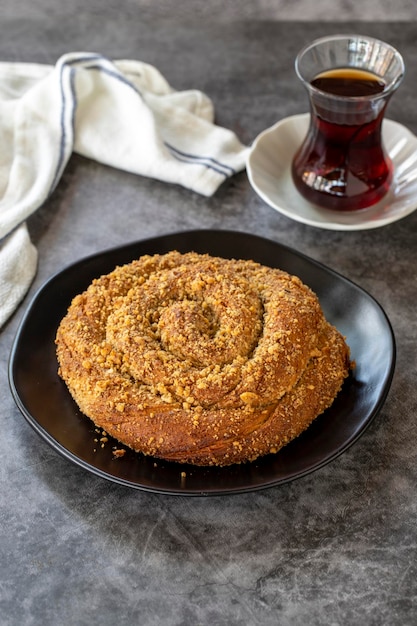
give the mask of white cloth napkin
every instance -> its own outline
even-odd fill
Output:
[[[73,151],[107,165],[167,182],[179,184],[205,196],[211,196],[226,178],[244,169],[247,149],[230,130],[215,125],[212,101],[198,90],[175,91],[156,68],[145,63],[132,60],[111,61],[99,54],[77,52],[63,55],[54,66],[26,63],[0,63],[0,259],[0,328],[22,300],[36,272],[37,256],[29,237],[25,222],[26,218],[42,205],[55,188]]]

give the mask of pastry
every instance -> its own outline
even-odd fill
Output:
[[[349,372],[349,349],[339,331],[326,321],[316,295],[294,275],[247,260],[230,260],[204,254],[172,252],[142,257],[94,280],[85,292],[74,298],[57,331],[56,342],[59,373],[82,412],[99,427],[122,443],[138,452],[167,460],[198,465],[227,465],[253,460],[260,456],[276,452],[304,431],[334,400]]]

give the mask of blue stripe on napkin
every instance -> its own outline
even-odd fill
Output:
[[[179,160],[190,163],[200,164],[217,172],[227,177],[236,173],[233,168],[211,157],[196,155],[184,152],[165,142],[163,143],[170,151],[172,155]]]
[[[56,169],[49,191],[48,196],[50,195],[56,186],[61,176],[68,159],[68,157],[72,150],[73,136],[75,125],[76,97],[74,81],[75,77],[74,69],[69,67],[65,64],[62,64],[60,72],[61,111],[60,117],[61,139],[60,137],[59,154]],[[70,115],[71,119],[70,128],[67,128],[67,107],[71,107]],[[70,99],[66,95],[66,86],[70,93]],[[65,75],[69,73],[69,79],[65,82]],[[68,138],[68,131],[70,131],[72,136]],[[67,145],[70,151],[67,156]]]

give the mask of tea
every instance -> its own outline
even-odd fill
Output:
[[[312,89],[311,101],[312,111],[310,128],[307,137],[293,161],[292,173],[296,188],[309,201],[326,208],[341,210],[358,210],[376,203],[389,189],[392,179],[392,165],[383,148],[381,138],[381,127],[387,102],[378,94],[384,94],[385,82],[373,73],[355,68],[340,68],[319,73],[311,82]],[[363,102],[375,99],[380,100],[378,107]]]
[[[375,74],[365,70],[354,68],[341,68],[326,71],[319,74],[310,82],[312,86],[323,91],[337,96],[350,97],[361,97],[372,96],[382,92],[385,88],[385,82]]]

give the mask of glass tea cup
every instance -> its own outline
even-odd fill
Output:
[[[292,167],[292,178],[297,189],[307,200],[324,208],[342,211],[352,211],[366,208],[375,204],[384,196],[390,187],[393,176],[393,165],[385,150],[381,134],[383,118],[390,98],[400,84],[404,74],[404,63],[400,53],[387,43],[362,35],[334,35],[315,40],[300,51],[295,62],[296,72],[308,92],[310,107],[310,122],[306,137],[293,158]]]

